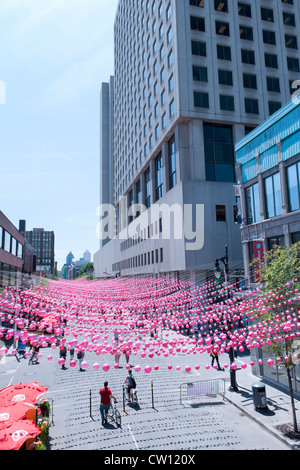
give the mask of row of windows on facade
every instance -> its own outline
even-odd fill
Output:
[[[235,182],[235,159],[232,127],[231,125],[203,122],[203,133],[205,160],[206,181],[231,182]],[[175,136],[173,136],[168,143],[167,166],[168,188],[164,188],[163,179],[163,165],[162,152],[159,153],[154,162],[154,194],[151,202],[152,177],[149,166],[143,174],[143,180],[139,179],[136,184],[135,191],[131,190],[128,194],[128,206],[135,204],[144,204],[148,209],[153,201],[154,203],[163,196],[165,192],[173,188],[176,184]],[[144,202],[142,200],[141,181],[144,181]],[[245,126],[245,134],[252,131],[254,127]]]
[[[141,53],[141,46],[147,45],[147,49],[150,49],[151,40],[150,31],[150,18],[148,18],[146,23],[146,25],[142,17],[141,30],[139,28],[139,24],[129,23],[125,21],[117,27],[116,41],[115,46],[115,54],[119,64],[124,66],[133,63],[133,55],[137,52],[138,58]],[[157,40],[163,39],[165,29],[163,19],[161,22],[158,29],[158,35],[156,40],[157,27],[156,20],[154,20],[151,29],[152,36],[155,36],[153,47]],[[167,31],[167,41],[169,44],[172,34],[171,26]],[[126,38],[128,43],[125,48],[127,52],[124,55],[124,51],[122,48],[126,42]],[[170,10],[167,10],[167,24],[170,18]],[[146,34],[148,35],[146,40]]]
[[[127,107],[126,104],[126,99],[120,99],[121,108],[116,121],[116,140],[127,141],[127,135],[131,137],[133,142],[133,133],[137,134],[139,126],[140,129],[147,115],[147,107],[150,113],[149,120],[149,128],[151,127],[153,117],[151,110],[153,103],[152,97],[157,98],[159,87],[158,78],[153,85],[153,96],[151,91],[152,81],[152,74],[150,73],[147,79],[147,88],[146,84],[141,91],[142,83],[140,79],[137,85],[137,89],[133,92],[133,86],[131,86],[130,90],[127,94]],[[166,102],[167,89],[169,94],[171,94],[174,88],[174,77],[171,71],[173,63],[173,51],[171,50],[168,55],[167,60],[168,69],[170,73],[168,80],[167,86],[162,89],[160,96],[160,106],[163,107]],[[164,64],[159,73],[159,80],[162,87],[165,80],[166,70]],[[159,101],[155,101],[153,110],[154,119],[158,117],[159,113]],[[171,117],[174,112],[174,101],[169,103],[169,111]],[[157,61],[154,62],[153,69],[153,77],[155,77],[158,71]],[[123,86],[119,97],[126,95]],[[146,82],[146,76],[143,71],[143,81]],[[128,145],[130,145],[130,137],[128,137]],[[142,91],[142,96],[137,95]],[[134,107],[134,103],[138,104]],[[120,135],[118,140],[118,134]]]
[[[280,176],[279,172],[278,172],[264,179],[264,195],[261,196],[265,198],[266,214],[267,219],[282,215],[282,210]],[[293,212],[300,209],[300,161],[286,168],[286,175],[289,200],[289,211]],[[259,186],[257,182],[246,189],[247,213],[247,220],[249,224],[260,222],[261,218],[260,199]]]
[[[226,111],[235,111],[234,96],[219,94],[219,101],[220,109]],[[209,108],[209,94],[205,92],[194,91],[194,106],[201,108]],[[250,114],[259,114],[259,100],[254,98],[244,98],[244,105],[245,113]],[[282,103],[278,101],[270,101],[269,99],[268,103],[269,111],[270,116],[282,107]]]
[[[206,43],[201,41],[191,40],[192,50],[192,54],[196,56],[207,57]],[[256,65],[255,55],[255,51],[246,49],[241,49],[241,59],[242,63],[249,65]],[[221,45],[217,44],[217,58],[222,60],[231,61],[231,46]],[[265,66],[269,68],[278,69],[278,56],[275,54],[269,53],[264,53]],[[292,57],[287,57],[287,70],[294,72],[300,72],[299,59]]]
[[[7,275],[12,274],[12,279],[14,278],[16,273],[19,272],[21,272],[21,269],[14,266],[13,266],[3,263],[0,262],[0,286],[4,286],[3,280],[5,280],[6,276]],[[7,284],[8,285],[12,285],[11,282],[7,282]],[[8,279],[6,279],[6,281],[8,281]]]
[[[129,121],[130,112],[132,112],[130,120],[128,123],[126,129],[126,115],[123,124],[123,131],[125,142],[127,141],[125,148],[125,152],[127,152],[127,148],[130,148],[130,144],[133,144],[134,138],[138,136],[138,131],[143,128],[143,134],[145,138],[148,132],[152,127],[155,119],[157,119],[159,115],[159,101],[160,101],[161,108],[165,107],[167,100],[167,94],[165,86],[160,94],[160,100],[154,103],[153,113],[151,112],[152,104],[152,93],[150,93],[142,109],[142,100],[138,99],[138,103],[133,112],[133,99],[127,111]],[[168,90],[169,96],[174,91],[174,77],[172,73],[168,80]],[[173,117],[175,110],[175,104],[174,99],[170,98],[169,105],[169,116]],[[158,84],[157,82],[154,84],[153,93],[155,99],[158,94]],[[140,133],[139,138],[135,143],[135,149],[137,152],[137,145],[142,143],[142,133]],[[162,127],[164,127],[166,120],[166,111],[162,118]],[[147,114],[147,107],[148,109],[150,114]],[[164,75],[161,80],[164,81]],[[147,96],[143,96],[144,100]],[[115,141],[118,141],[117,136]],[[138,112],[140,113],[138,117]]]
[[[233,72],[230,70],[218,69],[218,83],[221,85],[232,86],[234,85],[233,78]],[[208,71],[207,67],[193,65],[193,80],[195,81],[208,82]],[[257,82],[257,78],[256,74],[244,73],[242,75],[242,81],[244,88],[247,88],[256,90],[258,89]],[[281,91],[280,86],[280,79],[276,77],[266,76],[266,83],[267,91],[278,93],[282,92]],[[289,90],[290,92],[293,84],[289,82]]]
[[[252,17],[252,8],[251,4],[237,1],[237,9],[238,15],[250,18]],[[269,22],[274,22],[274,10],[271,8],[261,6],[260,10],[261,20]],[[214,4],[214,9],[220,12],[229,13],[229,4],[232,4],[227,0],[213,0]],[[283,13],[283,24],[286,25],[295,26],[295,15],[288,11]],[[205,5],[204,0],[189,0],[190,5],[204,8]],[[281,3],[285,4],[294,5],[293,0],[281,0]]]
[[[242,16],[250,18],[252,17],[252,9],[251,4],[242,2],[237,2],[237,9],[239,16]],[[270,23],[274,22],[274,13],[273,8],[261,7],[261,20],[266,21]],[[286,26],[296,27],[295,15],[289,11],[284,11],[282,14],[283,24]],[[214,7],[216,11],[229,13],[228,4],[228,0],[214,0]],[[190,5],[204,8],[204,0],[190,0]],[[147,18],[146,23],[143,15],[141,21],[142,30],[145,26],[148,31],[150,28],[150,17]],[[132,19],[134,23],[137,19],[137,27],[139,24],[139,13],[132,7]],[[166,20],[168,21],[171,16],[171,6],[170,2],[166,9]],[[163,10],[163,5],[161,1],[158,10],[158,17],[161,18]],[[282,0],[282,3],[293,5],[293,0]],[[154,15],[156,10],[155,0],[152,5],[152,15]],[[150,10],[150,8],[147,1],[146,13]],[[221,34],[226,34],[223,27],[221,26]],[[156,23],[153,23],[152,29],[156,30]],[[120,28],[115,30],[120,33],[124,30]],[[128,9],[122,13],[124,13],[131,11]],[[123,14],[120,18],[125,18]],[[128,21],[128,18],[126,18],[126,25]],[[197,21],[194,21],[197,25]]]
[[[158,122],[154,129],[154,133],[150,133],[149,140],[144,143],[143,150],[141,150],[139,156],[139,161],[137,157],[134,165],[134,162],[128,172],[124,181],[124,185],[128,184],[127,183],[127,176],[129,182],[137,169],[138,171],[139,164],[142,164],[144,158],[147,158],[149,151],[153,148],[154,144],[154,139],[157,141],[160,135],[160,125]],[[119,173],[116,180],[119,185],[122,176],[126,172],[129,165],[130,160],[128,157],[123,164],[122,168]],[[174,116],[175,112],[175,104],[173,99],[169,105],[169,117],[170,119]],[[161,126],[162,131],[166,128],[167,124],[167,114],[168,113],[164,112],[161,118]],[[147,124],[145,124],[143,133],[144,139],[146,139],[148,130]],[[142,135],[140,133],[139,144],[142,145]],[[135,151],[138,152],[138,145],[136,141]],[[134,152],[132,148],[132,160],[133,158]],[[151,115],[148,121],[152,121]],[[127,151],[125,147],[125,154]],[[152,123],[149,124],[152,126]]]
[[[37,258],[37,265],[46,266],[53,266],[54,264],[53,260],[50,258]]]
[[[153,41],[152,51],[154,56],[156,54],[158,46],[158,41],[162,40],[164,36],[164,23],[162,21],[159,27],[159,32],[158,39],[151,37],[149,32],[147,39],[145,37],[145,33],[141,34],[140,30],[132,23],[129,27],[127,21],[125,29],[125,24],[119,28],[119,32],[116,36],[115,53],[116,62],[118,65],[118,70],[116,70],[116,75],[121,68],[122,76],[122,86],[119,91],[116,85],[116,93],[121,92],[126,82],[127,71],[132,77],[133,70],[130,71],[131,64],[134,64],[134,69],[141,73],[142,67],[141,62],[138,62],[140,56],[142,56],[142,64],[146,59],[146,51],[144,45],[149,51],[152,41]],[[167,44],[170,44],[172,37],[172,26],[170,26],[166,34]],[[171,14],[171,7],[169,4],[166,14],[166,20],[169,21]],[[164,59],[164,41],[160,48],[160,59]],[[155,35],[156,31],[156,20],[154,20],[152,27],[152,35]],[[151,64],[151,56],[149,53],[147,60],[148,70]],[[150,18],[148,18],[146,25],[146,31],[150,30]],[[123,48],[127,38],[126,54]],[[125,36],[125,32],[131,34],[133,37]],[[144,27],[144,17],[142,20],[142,30]],[[143,75],[145,75],[145,67],[143,70]],[[141,53],[141,49],[143,49],[142,55]]]
[[[207,57],[207,49],[206,42],[197,40],[191,40],[191,46],[192,54],[196,56]],[[231,46],[217,44],[216,46],[217,58],[221,60],[232,61]],[[256,65],[255,55],[256,51],[248,49],[241,48],[241,62],[248,65]],[[265,67],[271,68],[278,69],[278,57],[276,54],[268,52],[264,52]],[[287,63],[289,70],[292,70],[292,58],[288,58]]]
[[[275,246],[279,246],[282,248],[286,245],[285,243],[285,239],[284,235],[279,235],[267,238],[267,247],[268,251],[273,249]],[[300,242],[300,232],[294,232],[290,234],[291,238],[291,244],[294,244]],[[254,258],[254,255],[253,244],[249,244],[250,246],[250,256],[251,262]]]
[[[129,208],[133,204],[144,204],[148,209],[151,204],[151,174],[150,167],[149,165],[143,174],[144,188],[144,201],[142,201],[142,194],[141,179],[138,180],[135,186],[135,192],[136,196],[134,198],[134,192],[132,188],[128,195],[128,204]],[[168,175],[168,190],[172,189],[176,184],[176,168],[175,145],[175,137],[173,136],[168,142],[168,153],[167,157]],[[154,173],[155,189],[154,202],[161,198],[163,195],[164,190],[163,185],[163,163],[162,152],[160,151],[159,155],[155,158],[154,165]]]
[[[139,5],[141,1],[137,0],[136,4],[130,3],[126,0],[121,7],[119,11],[121,12],[120,18],[117,22],[118,24],[121,18],[128,22],[130,19],[137,22],[139,25]],[[156,10],[158,14],[158,18],[162,18],[164,8],[163,1],[161,1],[157,9],[157,0],[152,1],[151,9],[152,17],[156,15]],[[145,19],[143,14],[144,7],[146,6],[146,14],[150,13],[150,0],[146,1],[146,5],[145,4],[144,0],[142,0],[141,5],[141,12],[142,16],[141,18],[142,26],[145,27]],[[169,2],[166,8],[166,16],[167,22],[170,18],[171,14],[171,2]],[[149,18],[146,21],[146,25],[148,24]]]
[[[121,261],[112,265],[112,272],[120,271],[122,269],[127,269],[156,264],[163,262],[163,248],[153,250]]]
[[[203,133],[205,160],[206,181],[231,182],[235,182],[235,159],[232,127],[231,125],[203,122]],[[168,143],[167,167],[168,175],[168,188],[164,188],[163,179],[163,164],[162,153],[160,152],[154,161],[154,193],[151,203],[152,185],[150,165],[143,174],[143,180],[139,179],[136,184],[135,191],[131,190],[128,194],[128,207],[135,203],[145,205],[148,209],[153,201],[154,203],[163,196],[165,191],[173,188],[176,184],[175,138],[173,136]],[[254,127],[245,126],[245,135],[253,130]],[[144,181],[144,201],[142,201],[141,181]]]
[[[25,231],[24,234],[25,238],[29,241],[29,239],[36,240],[52,240],[53,236],[53,232],[51,232],[40,230],[36,230],[31,231]]]
[[[7,252],[21,259],[23,258],[23,245],[16,240],[13,236],[2,227],[0,225],[0,249],[2,249]]]
[[[134,84],[141,83],[141,78],[144,82],[146,80],[146,76],[150,69],[153,59],[153,72],[156,73],[158,68],[158,59],[162,62],[167,56],[169,68],[173,58],[173,54],[172,50],[166,54],[165,51],[166,47],[164,42],[160,45],[158,57],[157,58],[158,47],[157,42],[155,39],[152,46],[152,56],[149,52],[146,60],[146,52],[145,48],[141,54],[140,47],[137,48],[137,56],[133,60],[131,54],[128,62],[122,55],[123,61],[119,61],[118,57],[116,57],[116,62],[118,66],[115,73],[116,81],[116,96],[120,95],[125,91],[130,89],[133,94],[133,87],[129,81],[129,77],[132,79]],[[172,35],[172,26],[168,30],[166,37],[167,41],[167,46],[171,45]],[[151,40],[150,35],[147,41],[147,50],[150,50]],[[118,75],[120,75],[122,79],[118,88]],[[140,62],[139,59],[141,55],[141,60]],[[139,75],[140,80],[137,79]]]
[[[162,233],[163,228],[162,223],[163,225],[163,219],[161,218],[150,225],[142,229],[133,237],[127,239],[120,243],[120,250],[123,251],[132,247],[144,241],[150,239],[154,236],[156,238],[159,233]],[[133,217],[129,217],[128,223],[129,222],[130,223],[133,219]],[[137,217],[141,214],[137,213],[136,216]]]
[[[124,251],[144,241],[152,238],[157,239],[157,236],[163,232],[163,218],[159,218],[159,219],[150,225],[141,230],[133,237],[127,239],[121,242],[120,246],[120,250]],[[215,218],[216,222],[226,222],[227,218],[226,209],[226,205],[219,204],[215,206]],[[232,217],[234,222],[238,224],[238,218],[237,207],[235,204],[232,208]],[[133,217],[129,217],[129,224],[133,219]],[[137,213],[137,217],[140,215]]]
[[[122,143],[128,139],[128,148],[130,145],[130,134],[132,143],[135,135],[137,135],[138,129],[144,124],[144,134],[147,133],[147,124],[151,129],[153,118],[157,118],[159,114],[159,100],[154,103],[153,115],[151,109],[153,104],[151,87],[152,83],[152,74],[150,73],[147,79],[146,85],[142,88],[142,83],[140,79],[136,84],[136,74],[133,82],[138,86],[134,92],[132,85],[129,93],[127,93],[127,108],[125,109],[126,100],[118,100],[124,108],[122,113],[122,107],[116,122],[116,142],[122,141]],[[172,72],[169,77],[167,86],[169,95],[173,92],[174,86],[174,78]],[[160,108],[164,107],[166,100],[166,87],[164,87],[160,96]],[[168,69],[171,70],[173,63],[173,52],[172,48],[168,54],[167,61]],[[161,85],[165,82],[165,65],[160,69],[159,79]],[[156,80],[153,86],[153,95],[154,99],[157,97],[159,88],[158,80]],[[175,112],[174,100],[169,102],[169,114],[171,118]],[[153,66],[153,77],[155,77],[158,71],[158,65],[156,59]],[[166,114],[163,115],[162,122],[162,128],[165,128]],[[149,124],[144,122],[147,115],[147,107],[149,111]],[[156,126],[155,133],[156,139],[158,135],[159,126]],[[143,81],[146,82],[146,73],[144,68],[143,75]],[[121,95],[124,96],[124,89],[122,84]],[[142,134],[140,134],[139,140],[142,140]],[[142,90],[142,95],[139,97],[138,95]],[[138,104],[134,107],[134,103]],[[124,83],[123,78],[121,83]],[[119,139],[117,134],[120,134]],[[147,95],[147,89],[149,94]]]
[[[215,31],[217,35],[225,36],[230,37],[230,24],[226,22],[217,20],[215,22]],[[253,28],[249,26],[241,25],[240,24],[239,29],[240,40],[254,41],[255,36],[253,32]],[[190,26],[193,31],[205,32],[205,18],[190,16]],[[270,45],[276,45],[276,31],[262,29],[262,37],[263,43]],[[298,49],[297,36],[289,34],[284,34],[285,43],[285,47],[293,49]]]

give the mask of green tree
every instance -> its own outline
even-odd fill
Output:
[[[264,262],[260,267],[260,271],[259,273],[261,282],[265,284],[265,289],[269,290],[276,289],[286,284],[290,281],[297,279],[300,275],[300,242],[294,244],[288,249],[285,245],[282,249],[280,246],[274,246],[273,249],[264,254]],[[258,269],[259,260],[257,258],[252,264]]]
[[[298,290],[299,292],[300,266],[300,243],[296,243],[289,248],[285,247],[281,248],[277,246],[265,254],[264,261],[260,268],[260,278],[264,286],[261,294],[256,302],[256,306],[257,318],[260,318],[259,327],[264,337],[264,348],[272,353],[275,357],[277,362],[284,365],[287,376],[291,401],[294,433],[298,435],[298,429],[296,417],[292,379],[298,358],[295,352],[296,347],[300,348],[300,342],[297,338],[299,333],[300,320],[298,311],[299,303]],[[252,264],[257,268],[259,260],[255,260]]]
[[[81,277],[87,274],[88,272],[89,271],[93,269],[93,262],[90,262],[85,265],[79,270],[78,277]]]

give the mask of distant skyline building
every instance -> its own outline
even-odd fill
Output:
[[[75,260],[73,253],[70,251],[66,258],[66,262],[63,266],[61,270],[61,276],[66,279],[73,279],[77,277],[80,270],[83,267],[90,262],[91,262],[91,254],[88,249],[83,254],[83,258],[82,256],[79,260]]]
[[[91,253],[87,250],[86,250],[83,255],[83,256],[84,261],[88,262],[86,263],[91,262]]]
[[[119,0],[114,25],[115,49],[115,71],[108,84],[102,84],[101,96],[100,207],[99,215],[103,222],[99,224],[100,249],[94,256],[95,276],[118,275],[154,275],[169,274],[198,283],[212,278],[215,260],[224,255],[224,246],[228,245],[230,270],[243,268],[242,247],[234,188],[236,182],[234,145],[291,99],[292,85],[299,78],[300,2],[242,2],[222,0]],[[109,220],[103,204],[113,205]],[[184,215],[188,223],[183,226]],[[105,241],[105,229],[109,237]]]
[[[56,265],[55,260],[55,236],[54,231],[45,231],[44,228],[34,228],[30,231],[26,230],[26,227],[26,223],[24,226],[24,221],[20,221],[19,227],[26,231],[22,231],[25,238],[30,244],[34,249],[36,253],[36,270],[42,272],[48,273],[55,276]]]
[[[67,256],[66,259],[66,265],[70,266],[73,263],[74,257],[73,253],[70,251]]]

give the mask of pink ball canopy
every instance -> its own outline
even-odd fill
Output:
[[[289,283],[287,294],[283,294],[279,289],[267,294],[257,291],[255,297],[248,293],[236,283],[229,287],[217,286],[214,280],[200,286],[195,286],[189,281],[182,281],[166,276],[156,279],[151,276],[143,279],[125,278],[87,281],[86,279],[49,281],[47,286],[40,286],[17,292],[6,288],[0,300],[0,314],[3,321],[11,322],[9,328],[0,328],[0,337],[19,339],[38,345],[42,348],[50,346],[53,350],[65,344],[69,351],[72,345],[96,356],[108,356],[104,370],[108,364],[110,355],[114,355],[118,346],[122,357],[133,355],[153,361],[157,355],[163,359],[181,354],[187,358],[191,355],[210,354],[212,348],[217,349],[220,355],[227,353],[230,347],[241,352],[266,345],[276,341],[279,345],[287,339],[299,337],[299,310],[294,302],[296,293],[300,289],[295,289],[294,281]],[[279,312],[270,320],[265,317],[275,305]],[[235,297],[227,299],[228,289],[236,293]],[[144,370],[148,373],[154,368],[148,365]],[[186,364],[181,366],[185,371],[191,366]],[[1,347],[0,355],[7,354]],[[283,361],[290,361],[288,355]],[[268,360],[267,365],[274,365]],[[242,369],[246,369],[246,364],[243,364]],[[208,365],[204,369],[211,369]]]

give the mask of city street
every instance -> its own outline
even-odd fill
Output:
[[[50,429],[50,450],[104,450],[108,451],[177,450],[289,450],[289,447],[269,433],[231,403],[220,396],[212,397],[201,397],[193,402],[180,404],[180,385],[189,382],[196,382],[213,378],[221,378],[226,380],[226,395],[233,395],[228,390],[229,371],[206,370],[205,365],[211,363],[207,354],[198,354],[189,357],[185,354],[179,353],[175,356],[165,357],[161,355],[151,359],[140,357],[139,353],[130,357],[131,366],[141,365],[142,369],[140,373],[133,372],[137,382],[139,406],[135,408],[127,404],[123,412],[122,385],[127,375],[125,359],[121,357],[119,370],[114,370],[114,356],[108,355],[98,357],[93,353],[87,353],[85,358],[88,364],[86,370],[80,372],[78,366],[69,368],[69,357],[63,370],[58,363],[58,349],[51,351],[54,360],[48,361],[49,349],[42,349],[43,355],[38,365],[28,365],[28,360],[22,358],[19,363],[14,357],[4,357],[0,366],[0,389],[14,383],[36,381],[48,388],[46,397],[53,401],[53,423]],[[112,392],[118,398],[118,407],[121,412],[122,420],[121,428],[109,421],[107,425],[102,426],[99,411],[99,390],[107,379]],[[110,369],[107,373],[101,369],[104,363],[110,364]],[[151,365],[152,371],[148,374],[143,371],[146,364]],[[240,371],[238,377],[250,375],[250,371]],[[100,366],[99,370],[93,370],[93,362],[98,362]],[[188,374],[184,369],[188,363],[193,369]],[[152,403],[151,382],[153,380],[153,401]],[[220,362],[228,360],[224,355]],[[180,371],[176,370],[177,365],[182,366]],[[194,369],[196,364],[200,366],[199,370]],[[159,366],[159,370],[154,370],[155,365]],[[172,365],[172,369],[167,368]]]
[[[0,204],[0,450],[100,451],[100,463],[132,466],[147,464],[201,465],[198,451],[255,451],[300,450],[300,0],[230,2],[226,0],[87,0],[63,1],[1,0],[2,36],[0,102],[3,106]],[[137,404],[128,400],[125,379],[137,392]],[[117,399],[106,418],[112,393]],[[99,392],[107,381],[110,391]]]

